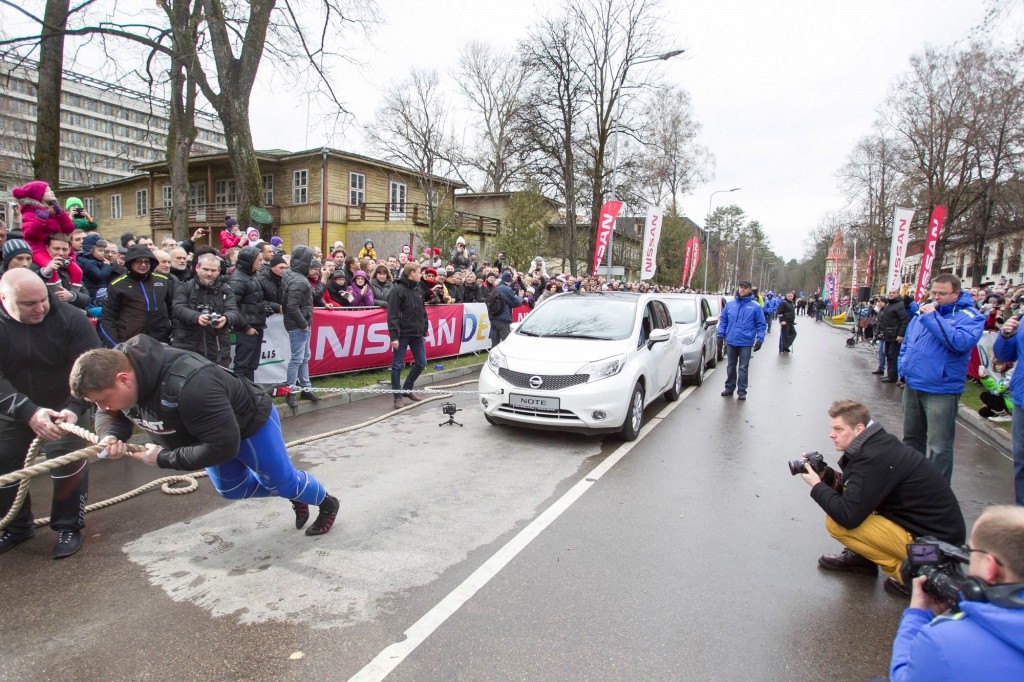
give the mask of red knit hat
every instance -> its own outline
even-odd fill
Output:
[[[12,190],[13,196],[17,199],[31,199],[39,202],[43,202],[43,197],[49,187],[47,183],[43,181],[32,181],[21,187],[17,187]]]

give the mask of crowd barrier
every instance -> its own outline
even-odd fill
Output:
[[[314,376],[377,368],[389,367],[393,361],[385,308],[372,309],[314,310],[311,339],[310,375]],[[461,355],[490,349],[490,323],[485,303],[427,306],[428,331],[425,341],[427,360]],[[258,383],[272,384],[284,382],[291,353],[288,335],[281,315],[269,316],[263,342],[261,361],[255,377]],[[529,313],[530,307],[522,306],[513,311],[513,322],[519,321]],[[412,353],[407,353],[405,361],[412,362]]]

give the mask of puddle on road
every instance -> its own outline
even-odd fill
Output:
[[[149,580],[176,601],[192,602],[216,616],[232,616],[241,623],[286,622],[325,628],[367,622],[392,609],[395,593],[427,585],[474,550],[491,543],[537,513],[563,481],[578,474],[583,462],[601,453],[601,439],[490,426],[474,406],[458,414],[466,427],[439,427],[440,409],[421,409],[361,430],[292,449],[293,458],[315,474],[341,502],[341,512],[331,533],[314,539],[295,529],[289,502],[275,498],[234,502],[224,508],[148,533],[123,548],[130,560],[146,569]]]

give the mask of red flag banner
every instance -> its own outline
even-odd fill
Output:
[[[687,283],[687,287],[691,286],[692,281],[696,272],[700,256],[701,246],[700,239],[695,237],[693,241],[693,248],[691,252],[690,269],[689,277]]]
[[[620,201],[609,201],[604,204],[601,209],[595,242],[595,250],[592,270],[592,274],[597,275],[599,267],[602,263],[607,251],[609,240],[622,204]],[[612,254],[607,254],[610,262]]]
[[[936,246],[947,212],[946,207],[939,205],[933,209],[930,220],[922,257],[915,293],[914,300],[918,302],[924,300],[929,283],[936,253]]]
[[[690,268],[690,263],[693,244],[695,240],[692,238],[687,241],[685,251],[683,268],[680,287],[685,287],[687,284],[688,275]]]
[[[869,248],[869,253],[867,261],[864,282],[864,286],[870,286],[870,282],[872,266],[873,262],[873,249]]]

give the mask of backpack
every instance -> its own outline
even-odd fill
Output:
[[[501,315],[504,311],[505,307],[505,303],[500,293],[498,291],[496,286],[487,292],[484,299],[487,309],[489,317],[496,317]]]

